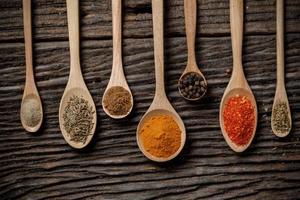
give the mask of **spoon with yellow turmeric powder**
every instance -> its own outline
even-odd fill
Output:
[[[139,123],[137,130],[137,142],[140,149],[145,156],[151,160],[158,162],[166,162],[176,157],[181,151],[185,143],[186,137],[185,128],[182,120],[168,100],[165,92],[164,81],[164,60],[163,37],[163,1],[159,0],[152,0],[153,29],[154,41],[155,74],[156,80],[156,87],[154,99],[150,107]]]

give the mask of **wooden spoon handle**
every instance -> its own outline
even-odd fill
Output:
[[[277,28],[277,36],[276,34],[277,40],[277,86],[281,87],[284,86],[284,1],[282,0],[277,0],[277,18],[276,22]]]
[[[230,0],[230,20],[232,44],[233,58],[233,63],[234,69],[238,70],[238,71],[242,70],[242,50],[243,30],[243,0]]]
[[[121,48],[122,42],[122,0],[112,0],[112,15],[113,35],[113,62],[111,80],[119,82],[120,85],[124,82],[126,82],[123,69],[122,60],[122,46]]]
[[[152,8],[153,26],[154,46],[155,69],[156,85],[155,97],[158,98],[165,97],[164,76],[164,53],[163,34],[164,36],[163,27],[163,1],[161,0],[152,0]]]
[[[68,0],[66,1],[67,5],[67,15],[68,23],[69,35],[70,55],[70,77],[75,75],[74,79],[81,76],[80,61],[79,42],[80,40],[79,33],[79,1],[77,0]]]
[[[187,39],[188,55],[188,62],[189,63],[188,65],[196,63],[195,54],[195,42],[196,30],[196,26],[197,6],[197,1],[195,0],[184,0],[184,4],[185,22],[185,26]]]
[[[26,81],[27,87],[30,87],[35,85],[34,81],[33,70],[32,50],[32,33],[31,14],[31,0],[23,0],[23,16],[24,30],[25,48],[26,68]]]
[[[122,0],[112,0],[112,16],[113,34],[113,66],[123,65],[122,64],[122,59],[121,40],[122,38],[121,33],[122,35],[121,27],[122,5]]]

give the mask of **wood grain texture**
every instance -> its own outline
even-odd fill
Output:
[[[66,13],[65,2],[60,0],[52,4],[42,0],[35,2],[33,10],[35,29],[33,37],[37,39],[33,45],[35,76],[44,108],[44,122],[40,134],[34,135],[26,134],[21,125],[19,117],[20,106],[25,80],[25,61],[23,40],[21,3],[17,1],[6,1],[0,4],[0,41],[0,150],[0,199],[167,199],[227,199],[231,198],[252,199],[298,199],[300,192],[300,57],[300,32],[295,24],[299,22],[299,1],[287,0],[286,23],[288,32],[285,36],[286,86],[293,118],[293,128],[288,138],[280,139],[272,134],[270,120],[273,99],[275,91],[276,71],[275,1],[245,1],[249,8],[245,10],[246,26],[246,36],[244,36],[243,61],[246,76],[257,100],[259,114],[257,134],[250,148],[241,155],[237,155],[229,148],[224,140],[219,127],[218,114],[220,100],[230,77],[226,71],[232,67],[231,41],[229,34],[229,16],[227,0],[220,4],[215,1],[198,1],[198,24],[203,23],[202,28],[198,29],[196,43],[196,55],[199,66],[207,78],[209,88],[207,96],[200,102],[192,104],[184,100],[178,93],[176,83],[186,65],[187,55],[183,13],[183,1],[165,1],[172,9],[166,10],[166,19],[165,58],[165,67],[166,89],[169,99],[184,121],[187,130],[187,143],[180,157],[172,163],[158,165],[146,159],[139,150],[135,138],[135,133],[138,122],[149,106],[154,95],[154,66],[151,13],[150,1],[124,1],[128,12],[124,11],[123,36],[123,60],[124,70],[135,100],[133,112],[128,118],[118,121],[109,118],[102,110],[101,99],[110,76],[112,63],[111,19],[110,4],[105,1],[94,2],[90,1],[82,1],[82,24],[81,65],[84,78],[96,104],[98,116],[98,122],[93,143],[86,150],[76,151],[68,146],[64,140],[59,129],[58,118],[59,103],[68,79],[69,67],[69,45],[67,41]],[[206,27],[220,27],[220,29],[203,28]]]
[[[68,33],[67,28],[66,5],[65,0],[54,0],[50,2],[46,0],[33,0],[33,31],[35,39],[40,40],[67,40]],[[82,37],[91,39],[110,38],[112,34],[111,9],[111,4],[110,0],[103,0],[99,1],[89,0],[83,0],[80,7]],[[197,31],[197,35],[230,35],[229,14],[229,0],[223,0],[219,1],[215,0],[197,0],[198,16],[197,23],[199,27]],[[124,2],[123,37],[128,38],[137,37],[141,38],[146,37],[152,37],[152,27],[151,0],[129,0]],[[251,1],[245,1],[245,34],[266,34],[275,33],[276,29],[276,0],[263,1],[259,0],[253,0]],[[19,40],[23,39],[22,28],[22,6],[20,0],[2,0],[0,8],[0,41],[6,41]],[[165,17],[168,22],[165,26],[166,30],[164,34],[174,36],[185,36],[184,23],[184,11],[183,0],[173,0],[171,1],[165,1],[165,7],[168,8]],[[294,32],[300,32],[300,0],[288,0],[286,3],[286,31],[291,33]]]

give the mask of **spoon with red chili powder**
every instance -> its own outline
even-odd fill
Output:
[[[243,152],[249,147],[255,135],[257,124],[257,107],[254,95],[253,94],[244,75],[242,63],[242,51],[243,29],[243,1],[239,0],[230,0],[230,20],[232,41],[233,61],[233,70],[231,78],[223,96],[220,107],[219,119],[222,133],[228,145],[236,152]]]

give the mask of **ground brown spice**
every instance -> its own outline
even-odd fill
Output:
[[[114,86],[107,91],[104,97],[104,98],[103,102],[104,106],[111,115],[126,115],[130,110],[132,106],[131,93],[130,95],[129,91],[124,88],[120,86]]]

